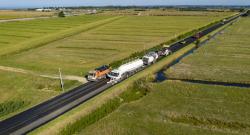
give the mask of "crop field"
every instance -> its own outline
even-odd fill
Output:
[[[250,83],[250,44],[249,46],[250,38],[249,40],[250,32],[249,28],[250,18],[241,18],[237,23],[225,30],[223,34],[218,36],[207,44],[206,44],[196,51],[191,55],[180,61],[180,63],[166,71],[168,77],[173,78],[181,79],[202,80],[223,82],[240,83]]]
[[[62,18],[40,19],[28,21],[11,22],[7,23],[0,23],[0,55],[8,55],[8,53],[12,53],[13,51],[27,48],[32,47],[34,43],[30,43],[31,41],[35,42],[36,40],[34,39],[37,39],[45,37],[49,38],[50,36],[51,35],[56,34],[65,30],[67,30],[87,24],[99,20],[108,18],[109,17],[101,16],[79,16],[75,17],[76,16],[72,17]],[[42,40],[46,40],[48,39],[44,39]]]
[[[136,9],[122,9],[120,10],[104,10],[99,12],[98,14],[101,15],[130,15],[147,16],[225,16],[235,13],[233,12],[226,11],[224,12],[209,12],[205,11],[201,12],[193,11],[178,11],[175,9],[148,9],[144,10]]]
[[[25,18],[40,17],[45,17],[52,16],[56,13],[52,12],[44,12],[28,11],[22,11],[6,10],[0,10],[0,20],[14,19],[19,18]]]
[[[0,120],[15,114],[39,103],[59,94],[62,93],[59,80],[49,79],[44,78],[35,76],[31,76],[18,73],[14,73],[10,72],[0,71],[0,83],[1,81],[0,90],[1,95],[0,98]],[[68,89],[77,84],[79,82],[73,81],[69,81],[65,80],[65,88]]]
[[[90,70],[102,64],[108,64],[115,60],[119,60],[135,52],[152,47],[160,43],[171,39],[178,35],[213,22],[225,16],[214,16],[163,16],[128,16],[122,17],[116,20],[72,36],[45,45],[31,50],[0,58],[0,64],[6,66],[17,67],[39,72],[52,73],[58,72],[57,71],[60,66],[65,74],[83,75]],[[36,36],[37,32],[49,29],[64,29],[66,26],[73,27],[67,23],[70,23],[74,25],[80,25],[77,23],[74,24],[70,19],[65,23],[62,19],[62,26],[57,26],[60,19],[56,19],[53,25],[53,19],[50,27],[47,26],[47,20],[45,24],[42,24],[40,19],[38,24],[33,23],[21,28],[30,31],[27,27],[39,29],[37,30],[32,30],[31,36]],[[82,23],[105,18],[101,16],[89,16],[87,17],[81,17],[77,19],[77,22]],[[6,38],[2,38],[3,45],[1,46],[5,47],[7,42],[13,42],[6,45],[12,47],[22,38],[17,36],[16,40],[10,40]],[[5,32],[8,29],[12,29],[16,30],[16,28],[21,26],[13,23],[14,28],[6,27]],[[30,37],[24,37],[27,41]],[[21,30],[20,35],[24,35]],[[4,24],[8,26],[12,24]],[[24,21],[19,23],[25,23]]]
[[[81,131],[80,134],[90,135],[94,134],[96,135],[125,134],[123,135],[132,134],[155,134],[159,135],[168,134],[174,135],[185,134],[213,134],[217,135],[240,134],[250,134],[250,121],[249,117],[250,113],[248,104],[250,103],[250,89],[248,88],[229,87],[212,85],[194,84],[187,83],[176,81],[166,81],[161,83],[153,84],[151,92],[145,97],[140,100],[123,105],[113,113]]]

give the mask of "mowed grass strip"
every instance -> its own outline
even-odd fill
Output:
[[[168,77],[173,78],[197,80],[202,80],[223,82],[236,83],[250,83],[250,47],[249,42],[250,30],[248,29],[248,25],[250,22],[250,18],[241,18],[238,22],[231,26],[213,40],[206,44],[196,51],[191,55],[181,61],[176,66],[172,67],[166,71]]]
[[[61,67],[64,74],[85,75],[90,70],[104,64],[108,64],[114,61],[120,60],[136,52],[140,52],[145,49],[147,49],[174,38],[180,34],[184,33],[203,26],[222,18],[223,17],[208,17],[200,16],[202,17],[182,16],[126,16],[117,20],[98,27],[55,42],[48,44],[48,45],[6,58],[1,60],[0,64],[13,67],[17,67],[32,70],[39,72],[53,73],[57,72],[58,68]],[[100,49],[91,50],[88,48],[98,48]],[[109,49],[117,50],[116,52]],[[80,48],[78,49],[71,49],[73,48]]]
[[[235,87],[214,86],[206,85],[185,83],[176,81],[166,81],[159,84],[153,84],[151,92],[145,97],[138,101],[123,105],[113,113],[90,126],[82,130],[80,134],[89,135],[87,134],[103,135],[118,134],[122,135],[133,134],[154,134],[161,135],[170,134],[174,135],[185,134],[214,134],[218,135],[237,134],[249,134],[250,132],[249,105],[250,89],[239,88]]]
[[[0,55],[8,55],[32,48],[40,46],[56,40],[64,38],[78,33],[98,26],[108,22],[112,20],[110,17],[106,17],[84,16],[80,16],[78,17],[56,18],[45,19],[31,20],[33,21],[16,22],[4,23],[0,24],[0,28],[4,28],[5,29],[0,29],[1,34],[0,36],[9,35],[11,39],[9,43],[4,46],[1,46]],[[27,29],[28,30],[30,34],[27,35],[31,35],[25,38],[21,39],[18,37],[22,37],[27,36],[25,32]],[[45,32],[46,33],[37,33],[36,30],[40,31],[41,30]],[[1,38],[0,41],[2,41],[2,40],[6,41],[6,38]],[[64,24],[61,26],[57,26],[57,24],[61,24],[60,23]],[[8,30],[12,32],[12,34],[8,34]],[[14,27],[15,29],[12,28]],[[34,35],[32,34],[35,33]]]

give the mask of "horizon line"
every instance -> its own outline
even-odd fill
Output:
[[[193,4],[195,5],[95,5],[97,6],[93,5],[79,6],[51,6],[53,5],[49,6],[16,6],[10,7],[12,6],[6,7],[1,7],[0,5],[0,10],[3,9],[28,9],[39,8],[58,7],[68,8],[77,7],[75,8],[80,7],[78,8],[85,7],[168,7],[172,6],[174,7],[183,6],[187,6],[192,7],[190,6],[203,7],[250,7],[250,5],[206,5],[198,4],[200,5]]]

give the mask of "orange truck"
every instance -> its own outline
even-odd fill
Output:
[[[111,72],[111,68],[109,66],[105,65],[104,65],[100,67],[99,67],[92,71],[89,71],[87,78],[88,81],[97,81],[103,78],[106,78],[106,75]]]

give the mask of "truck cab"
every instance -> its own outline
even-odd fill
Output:
[[[112,70],[109,74],[108,72],[107,76],[110,80],[110,82],[115,82],[115,83],[122,79],[123,76],[121,75],[123,74],[120,70],[116,69]]]
[[[87,78],[87,80],[92,81],[97,81],[101,79],[106,77],[106,76],[111,70],[111,68],[109,66],[105,65],[104,65],[100,67],[95,69],[96,70],[90,71],[89,72]]]

